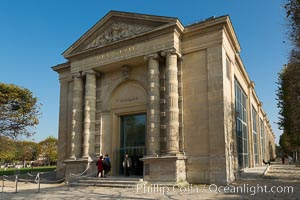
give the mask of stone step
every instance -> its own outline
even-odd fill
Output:
[[[92,183],[90,182],[94,183],[96,182],[102,184],[106,184],[104,183],[111,184],[126,184],[133,185],[138,184],[143,182],[135,181],[130,181],[114,180],[104,180],[88,179],[81,179],[83,180],[79,180],[76,182],[85,183]]]
[[[95,182],[91,183],[85,183],[78,182],[74,183],[71,183],[70,186],[95,186],[104,187],[119,188],[130,188],[135,186],[136,185],[120,184],[112,184]]]
[[[138,184],[142,184],[143,183],[143,179],[139,178],[135,178],[119,177],[110,177],[104,178],[90,177],[87,177],[83,178],[73,178],[70,183],[70,185],[75,186],[93,186],[97,185],[105,187],[122,187],[126,188],[127,187],[131,187]]]

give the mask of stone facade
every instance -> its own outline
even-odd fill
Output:
[[[121,175],[120,154],[123,126],[122,116],[145,113],[146,119],[145,151],[143,151],[143,177],[146,182],[181,182],[226,184],[236,179],[241,168],[240,161],[247,163],[247,167],[261,165],[263,160],[273,159],[275,155],[274,136],[269,122],[254,89],[254,84],[247,74],[239,55],[240,47],[228,16],[210,19],[184,27],[177,18],[111,11],[62,54],[68,61],[52,68],[59,74],[60,86],[60,103],[58,145],[58,177],[68,177],[70,173],[80,173],[89,167],[91,173],[96,167],[94,163],[99,155],[108,153],[111,158],[113,175]],[[242,103],[245,107],[244,124],[246,128],[243,137],[247,145],[246,157],[240,158],[240,141],[238,137],[236,102],[236,87],[237,83],[246,97]]]

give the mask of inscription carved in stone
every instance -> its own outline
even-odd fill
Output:
[[[121,103],[128,103],[133,102],[139,100],[139,97],[135,96],[136,97],[129,97],[116,99],[116,102]]]
[[[116,90],[112,100],[112,107],[114,108],[121,107],[125,106],[132,105],[146,104],[147,100],[147,96],[146,93],[142,87],[134,83],[129,83],[121,85],[117,90]]]
[[[91,43],[87,45],[85,49],[90,49],[88,48],[103,46],[109,43],[110,43],[136,35],[147,31],[153,28],[148,26],[142,25],[135,25],[123,23],[114,23],[102,33],[95,38]]]

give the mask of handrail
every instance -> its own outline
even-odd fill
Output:
[[[85,174],[90,168],[90,164],[88,163],[87,167],[82,173],[78,174],[74,174],[70,173],[70,177],[79,177],[84,175],[82,174]]]
[[[38,185],[38,193],[40,192],[41,184],[42,182],[47,183],[60,183],[64,181],[66,179],[64,178],[58,180],[52,181],[46,179],[42,179],[41,176],[43,174],[47,174],[44,172],[38,172],[37,175],[33,175],[29,173],[26,174],[31,177],[36,177],[33,179],[20,179],[18,175],[14,175],[13,177],[15,178],[12,180],[8,180],[9,176],[3,175],[2,176],[2,186],[1,191],[3,194],[4,190],[4,182],[7,181],[14,182],[15,188],[15,193],[19,192],[18,191],[18,182],[26,181],[25,182],[27,183],[29,181],[33,183],[37,183]]]

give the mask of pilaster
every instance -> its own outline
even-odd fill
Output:
[[[252,117],[253,119],[252,112],[252,106],[251,102],[252,92],[254,89],[254,83],[255,82],[251,81],[248,86],[248,102],[247,109],[248,117],[247,115],[248,131],[248,147],[249,163],[249,167],[254,167],[255,164],[254,157],[253,138],[253,126]]]
[[[179,112],[179,151],[181,152],[185,152],[184,143],[184,135],[183,130],[184,132],[183,114],[183,89],[182,72],[183,59],[181,56],[178,60],[178,92],[179,98],[178,102]]]

